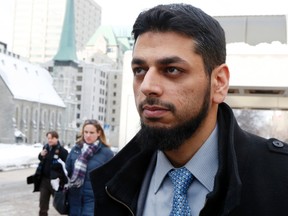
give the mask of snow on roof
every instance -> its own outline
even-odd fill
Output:
[[[288,76],[288,44],[282,44],[279,42],[273,42],[270,44],[266,43],[262,43],[255,46],[251,46],[247,44],[243,43],[235,43],[227,44],[227,63],[231,73],[230,80],[230,86],[243,86],[266,87],[280,87],[287,88],[288,86],[287,80]]]
[[[227,54],[252,54],[267,54],[271,55],[280,54],[288,54],[288,45],[286,44],[282,44],[282,43],[278,41],[275,41],[271,43],[260,43],[254,46],[255,45],[250,45],[246,43],[242,42],[234,43],[228,43],[227,46]]]
[[[53,79],[48,71],[38,65],[29,63],[19,59],[0,53],[0,74],[6,84],[10,90],[13,95],[15,99],[19,99],[24,100],[36,102],[63,107],[66,107],[63,101],[57,93],[53,86]]]

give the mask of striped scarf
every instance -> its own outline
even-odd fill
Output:
[[[76,187],[78,188],[82,186],[84,182],[87,169],[88,160],[96,153],[99,147],[99,142],[97,139],[97,141],[95,144],[89,145],[89,147],[80,155],[79,156],[75,162],[72,176],[70,180],[70,187]]]

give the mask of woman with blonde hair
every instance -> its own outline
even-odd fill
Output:
[[[68,198],[70,207],[69,216],[83,216],[81,215],[89,216],[94,216],[94,197],[89,175],[90,171],[102,165],[112,158],[114,154],[107,143],[106,138],[104,131],[98,120],[86,120],[82,127],[81,134],[75,145],[71,150],[67,158],[66,163],[66,168],[68,172],[68,176],[70,177],[69,191]]]

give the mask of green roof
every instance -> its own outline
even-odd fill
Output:
[[[126,37],[122,37],[124,38],[118,38],[118,41],[120,45],[122,50],[124,51],[131,50],[131,45],[129,39]]]
[[[111,26],[100,26],[93,35],[90,39],[87,44],[88,46],[92,46],[95,45],[96,42],[99,37],[104,37],[109,45],[117,45],[117,39]]]
[[[74,0],[67,0],[66,6],[66,10],[64,20],[60,42],[57,54],[55,56],[53,59],[56,61],[77,61],[78,59],[76,54],[75,33],[74,9]]]

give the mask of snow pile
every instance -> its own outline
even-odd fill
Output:
[[[12,169],[22,168],[37,165],[39,161],[38,159],[38,155],[42,149],[42,145],[37,144],[31,145],[33,144],[0,144],[0,171],[2,171]]]

